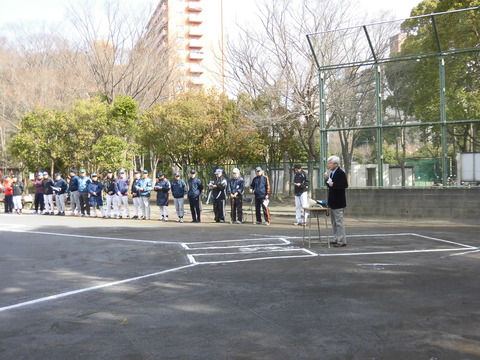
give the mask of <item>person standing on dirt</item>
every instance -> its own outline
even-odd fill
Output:
[[[268,206],[269,203],[270,185],[268,177],[264,175],[261,167],[258,167],[255,169],[256,175],[252,180],[250,187],[250,193],[255,193],[255,204],[256,220],[257,224],[262,224],[262,209],[265,220],[265,225],[270,225],[270,214]]]
[[[243,219],[243,209],[242,211],[243,203],[243,195],[245,186],[243,178],[240,175],[240,171],[237,167],[232,170],[232,178],[229,179],[228,183],[227,194],[229,195],[231,206],[231,224],[241,224]]]
[[[194,223],[198,222],[199,223],[201,222],[200,213],[201,215],[200,201],[200,197],[203,190],[203,185],[201,180],[196,177],[196,172],[193,168],[190,171],[190,177],[188,181],[189,189],[187,195],[189,200],[190,208],[192,216],[192,222]]]
[[[302,166],[299,164],[295,164],[294,169],[295,173],[293,181],[295,198],[296,216],[296,221],[293,225],[305,225],[307,221],[308,217],[308,212],[303,209],[308,207],[308,190],[309,182],[307,174],[302,170]]]

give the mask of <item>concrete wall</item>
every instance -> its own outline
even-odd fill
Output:
[[[452,219],[478,219],[480,226],[480,187],[450,188],[437,187],[433,188],[347,188],[347,203],[346,216],[371,217]],[[316,199],[326,199],[326,189],[316,189]]]

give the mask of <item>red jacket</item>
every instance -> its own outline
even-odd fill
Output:
[[[5,189],[4,190],[4,194],[7,195],[13,195],[13,190],[12,186],[13,180],[10,178],[9,178],[5,180],[3,185]]]

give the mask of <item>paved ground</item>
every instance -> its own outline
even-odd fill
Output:
[[[201,224],[25,215],[20,216],[0,214],[0,359],[353,359],[480,359],[480,283],[479,279],[480,229],[478,225],[430,221],[426,223],[347,219],[348,247],[328,249],[325,244],[313,244],[311,249],[302,245],[302,228],[292,226],[293,217],[274,216],[272,226],[215,224],[205,222]]]

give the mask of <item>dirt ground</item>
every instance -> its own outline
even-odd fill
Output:
[[[346,219],[348,247],[328,249],[326,236],[332,232],[321,220],[322,244],[304,245],[302,227],[292,225],[293,217],[274,215],[271,226],[247,224],[213,224],[208,214],[200,224],[49,216],[0,214],[0,359],[7,359],[396,359],[480,359],[480,284],[479,278],[480,242],[480,225],[433,221],[426,222]]]

